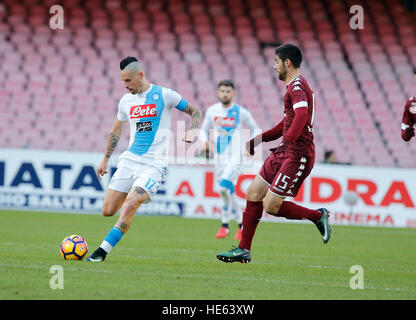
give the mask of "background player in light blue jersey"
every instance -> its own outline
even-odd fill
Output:
[[[249,111],[243,107],[234,103],[235,89],[234,83],[230,80],[223,80],[218,85],[217,95],[220,102],[213,105],[208,108],[201,128],[199,138],[203,145],[203,152],[215,150],[216,156],[215,168],[216,174],[216,180],[218,184],[223,204],[222,211],[222,224],[216,235],[217,238],[224,238],[228,236],[229,232],[229,223],[233,214],[239,226],[234,237],[237,240],[241,240],[242,215],[237,205],[234,187],[238,177],[242,170],[243,155],[242,140],[242,131],[243,125],[247,126],[251,132],[250,136],[254,136],[254,130],[259,128]],[[214,135],[215,147],[209,140],[209,130],[214,128]]]
[[[165,134],[170,130],[172,109],[175,108],[190,115],[192,119],[190,128],[185,134],[183,141],[190,143],[193,139],[192,129],[198,128],[202,117],[202,112],[193,106],[173,90],[152,84],[147,80],[142,67],[135,57],[127,57],[120,62],[121,78],[125,87],[129,92],[122,97],[119,103],[117,116],[108,140],[104,158],[97,168],[97,174],[100,180],[107,172],[108,162],[119,141],[124,125],[129,121],[130,129],[130,137],[129,148],[121,154],[117,165],[117,169],[111,180],[103,203],[102,212],[103,216],[113,216],[121,207],[120,216],[115,225],[109,232],[100,246],[92,255],[88,257],[86,261],[104,261],[106,256],[128,230],[130,226],[135,213],[141,204],[150,201],[165,177],[167,166],[169,140]]]

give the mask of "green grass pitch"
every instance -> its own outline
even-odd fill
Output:
[[[323,244],[319,233],[313,224],[260,223],[252,246],[252,262],[248,264],[226,264],[216,259],[216,253],[228,250],[237,243],[232,237],[237,225],[232,221],[230,238],[216,240],[215,235],[220,221],[156,216],[136,216],[130,229],[104,263],[89,263],[85,261],[64,261],[59,252],[59,243],[69,234],[80,234],[87,240],[90,254],[98,246],[115,222],[117,217],[106,218],[99,215],[66,214],[35,212],[0,211],[0,299],[149,299],[166,300],[175,299],[198,300],[225,299],[273,300],[282,299],[416,299],[416,229],[406,229],[333,226],[333,237],[327,245]],[[49,283],[51,276],[50,267],[54,265],[61,265],[64,271],[64,289],[51,290]],[[354,265],[362,265],[364,272],[364,289],[350,289],[350,268]]]

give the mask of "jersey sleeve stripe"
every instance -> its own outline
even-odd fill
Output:
[[[406,130],[408,127],[409,129],[409,125],[403,123],[402,122],[401,127],[402,130]]]
[[[178,104],[175,108],[180,109],[178,110],[184,111],[185,109],[188,105],[189,104],[188,101],[183,98],[182,97]]]
[[[308,107],[308,105],[307,101],[301,101],[299,102],[298,102],[293,105],[293,109],[296,109],[300,107]]]

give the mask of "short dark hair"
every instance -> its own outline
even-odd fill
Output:
[[[221,86],[225,86],[232,87],[234,90],[235,88],[234,84],[232,80],[223,80],[221,81],[220,81],[217,88],[219,88]]]
[[[120,70],[122,70],[129,64],[133,62],[137,62],[138,61],[137,58],[133,57],[127,57],[122,60],[121,59],[120,66]]]
[[[292,63],[292,64],[295,68],[299,68],[301,64],[302,60],[302,53],[300,49],[300,48],[293,44],[283,44],[285,45],[278,46],[275,50],[275,54],[278,55],[283,62],[287,59],[289,59]]]

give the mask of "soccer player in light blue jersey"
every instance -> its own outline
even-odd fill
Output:
[[[206,112],[199,136],[200,141],[204,144],[203,148],[206,150],[215,150],[216,156],[215,163],[216,179],[219,189],[223,205],[222,212],[221,226],[216,234],[216,238],[226,238],[229,233],[229,222],[233,216],[238,224],[238,229],[234,236],[234,240],[241,240],[242,215],[240,210],[237,206],[235,191],[235,186],[238,177],[241,173],[243,168],[242,163],[243,163],[242,132],[243,126],[249,127],[250,132],[250,136],[253,137],[256,130],[260,130],[256,122],[250,112],[245,108],[233,102],[235,94],[235,88],[234,83],[230,80],[223,80],[218,85],[217,94],[219,102],[209,107]],[[214,135],[215,146],[213,148],[209,139],[209,132],[212,128]]]
[[[191,125],[182,140],[188,143],[193,142],[193,134],[190,130],[198,128],[202,117],[202,112],[193,106],[173,90],[150,83],[147,79],[141,65],[135,57],[127,57],[120,62],[121,78],[125,87],[129,92],[122,97],[119,103],[117,116],[109,137],[104,157],[97,169],[99,179],[107,173],[108,162],[119,141],[124,125],[128,122],[130,126],[130,140],[128,149],[121,154],[118,162],[116,171],[111,179],[103,204],[102,211],[103,216],[113,216],[121,207],[120,216],[115,225],[109,232],[101,244],[86,260],[95,262],[104,261],[107,255],[129,229],[134,215],[141,204],[150,201],[163,181],[167,170],[168,144],[166,133],[170,130],[172,109],[175,108],[192,116]]]

